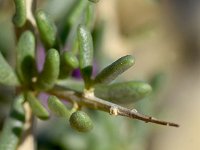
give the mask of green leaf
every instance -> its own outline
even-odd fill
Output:
[[[6,61],[2,55],[0,51],[0,83],[5,84],[3,85],[13,86],[17,86],[19,85],[19,81],[15,73],[11,67]]]
[[[51,48],[55,46],[56,44],[56,38],[57,30],[55,25],[53,21],[44,11],[40,10],[38,12],[37,10],[36,16],[36,20],[40,35],[41,38],[46,48]]]
[[[49,118],[49,114],[45,107],[41,104],[39,100],[32,94],[34,93],[29,92],[27,93],[26,94],[26,99],[29,103],[30,106],[32,110],[34,115],[35,115],[39,118],[43,120],[45,120]]]
[[[24,0],[14,0],[16,11],[15,10],[15,15],[13,17],[13,23],[16,25],[14,26],[20,27],[24,26],[24,25],[26,22],[26,1]]]
[[[79,62],[76,56],[71,52],[66,51],[62,54],[61,59],[60,71],[60,75],[59,77],[63,79],[64,78],[68,77],[69,73],[74,69],[78,68],[79,66]]]
[[[79,49],[79,63],[82,75],[84,80],[86,84],[86,89],[89,83],[90,84],[92,72],[93,58],[93,43],[91,34],[89,30],[83,25],[79,25],[78,30]]]
[[[134,102],[144,98],[150,94],[152,90],[151,86],[148,84],[144,82],[140,81],[128,81],[130,82],[117,83],[109,85],[99,85],[95,86],[95,91],[94,89],[95,96],[96,96],[102,99],[116,103],[122,104],[126,104]]]
[[[161,88],[164,83],[165,79],[165,74],[161,73],[157,73],[152,77],[151,77],[150,81],[149,81],[151,86],[152,86],[153,91],[154,93],[158,92],[160,88]]]
[[[97,3],[100,1],[98,0],[89,0],[90,2]]]
[[[81,81],[73,78],[69,78],[65,80],[60,80],[55,84],[59,86],[57,88],[59,87],[60,90],[70,90],[70,91],[72,90],[80,93],[81,92],[84,90],[84,83]]]
[[[92,29],[94,25],[95,21],[95,10],[94,5],[90,5],[92,4],[88,5],[86,10],[85,17],[85,22],[86,26],[88,29]]]
[[[23,107],[24,97],[21,95],[15,99],[11,108],[11,110],[10,114],[6,120],[3,127],[0,137],[0,150],[16,150],[18,145],[20,141],[21,136],[22,134],[25,121],[25,112]]]
[[[48,50],[45,60],[44,66],[42,72],[40,74],[36,83],[36,88],[40,90],[48,90],[52,88],[56,82],[58,78],[59,74],[60,62],[60,57],[58,51],[55,49],[52,49]]]
[[[48,105],[49,109],[57,115],[61,117],[64,117],[69,118],[70,114],[69,110],[68,110],[64,104],[55,96],[50,96],[48,99]]]
[[[95,80],[95,84],[100,84],[102,83],[107,84],[114,80],[115,79],[121,74],[134,65],[135,61],[133,57],[131,55],[128,55],[124,56],[114,62],[110,65],[105,68],[96,76]]]
[[[32,78],[36,76],[37,74],[36,64],[35,59],[35,38],[32,32],[30,31],[25,31],[20,37],[17,46],[17,72],[22,83],[26,84],[26,85],[31,83],[32,82]]]
[[[66,39],[68,39],[68,37],[71,44],[72,42],[70,38],[73,38],[70,36],[73,36],[76,31],[77,27],[83,20],[83,16],[87,7],[89,3],[87,1],[83,0],[74,0],[70,10],[69,11],[64,17],[63,19],[62,17],[63,22],[61,22],[59,34],[60,34],[62,44],[64,45],[66,43]]]
[[[77,58],[73,53],[65,51],[63,55],[63,58],[66,66],[70,68],[75,69],[79,67],[79,62]]]
[[[80,132],[87,132],[93,129],[93,124],[91,119],[90,118],[85,112],[81,111],[77,111],[71,114],[70,119],[69,119],[71,127]]]

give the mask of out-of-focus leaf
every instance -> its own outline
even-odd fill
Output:
[[[27,92],[26,95],[26,100],[28,101],[31,108],[33,112],[33,114],[34,114],[39,118],[43,120],[45,120],[49,118],[49,114],[45,107],[41,104],[39,100],[30,92]]]
[[[50,110],[58,116],[62,117],[69,118],[70,113],[69,111],[63,103],[55,96],[50,96],[48,99],[48,106]]]
[[[25,22],[26,24],[26,1],[24,0],[14,0],[15,4],[16,11],[14,16],[13,17],[13,23],[18,27],[20,27],[24,26]]]
[[[3,57],[0,51],[0,83],[5,84],[3,85],[14,86],[19,85],[19,81],[15,73],[11,67],[6,61]]]
[[[134,102],[144,98],[150,94],[152,90],[151,86],[148,84],[144,82],[140,81],[128,81],[130,82],[116,83],[109,85],[99,85],[95,86],[95,92],[94,90],[95,96],[96,96],[102,99],[110,101],[116,103],[125,104]]]
[[[4,124],[3,129],[0,136],[0,150],[16,150],[18,143],[19,145],[20,139],[22,134],[25,121],[25,112],[23,107],[24,97],[21,95],[15,99],[11,109],[11,113],[10,114],[6,120]]]

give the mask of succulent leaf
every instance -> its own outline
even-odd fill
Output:
[[[16,11],[15,10],[15,15],[13,17],[13,23],[16,25],[14,26],[20,27],[24,26],[24,25],[26,22],[26,1],[24,0],[14,0]]]
[[[25,31],[20,37],[17,46],[17,65],[16,69],[20,79],[22,82],[22,83],[26,84],[26,85],[31,83],[33,76],[34,78],[37,74],[36,64],[35,59],[35,38],[32,32],[30,31]]]
[[[40,34],[40,36],[46,48],[51,48],[55,46],[56,44],[56,38],[57,30],[55,25],[53,21],[50,17],[50,16],[45,13],[44,11],[40,10],[38,12],[37,10],[36,16],[36,20],[37,24]]]
[[[93,57],[93,43],[91,34],[89,30],[83,25],[79,25],[78,30],[79,49],[79,63],[82,75],[87,87],[87,84],[91,84],[90,83],[92,73]]]
[[[60,66],[60,57],[58,51],[55,49],[51,49],[49,50],[48,50],[45,60],[44,66],[42,71],[39,75],[38,79],[36,83],[36,88],[40,90],[47,90],[51,89],[54,85],[57,79],[58,79],[60,68],[59,70]]]
[[[14,71],[4,58],[1,53],[0,51],[0,83],[5,85],[12,86],[18,86],[20,84],[18,79]]]
[[[6,120],[3,127],[0,137],[0,150],[16,150],[18,145],[20,141],[21,136],[22,134],[25,121],[25,112],[23,106],[24,98],[21,94],[20,96],[16,97],[11,108],[11,110],[10,114]]]
[[[55,96],[50,96],[48,99],[48,106],[50,110],[58,116],[63,117],[69,118],[69,115],[70,113],[64,104]]]
[[[144,82],[140,81],[128,81],[130,82],[116,83],[109,85],[103,85],[103,84],[95,86],[95,91],[94,89],[95,96],[96,96],[102,99],[110,101],[115,103],[124,104],[132,103],[139,100],[144,98],[150,94],[152,90],[151,86],[148,84]]]
[[[95,84],[107,84],[114,80],[116,78],[121,74],[134,65],[135,61],[133,57],[131,55],[127,55],[125,56],[124,56],[120,58],[114,62],[110,65],[105,68],[96,76],[95,80]]]
[[[30,106],[33,112],[33,114],[34,114],[39,118],[43,120],[45,120],[49,118],[49,114],[47,110],[46,109],[35,96],[33,93],[29,92],[26,93],[26,98],[29,103]]]

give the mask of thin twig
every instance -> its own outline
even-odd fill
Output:
[[[82,93],[75,92],[71,91],[70,92],[62,91],[55,91],[50,93],[53,94],[60,98],[71,101],[71,102],[76,101],[79,105],[88,107],[92,109],[96,109],[110,113],[112,115],[126,116],[127,117],[137,119],[143,121],[147,123],[149,122],[157,124],[175,127],[179,127],[179,125],[175,123],[164,121],[159,120],[153,117],[144,115],[139,113],[136,109],[129,109],[118,105],[101,99],[94,96],[95,95],[91,92],[82,94]]]
[[[36,24],[33,13],[35,11],[36,7],[36,0],[26,0],[26,7],[27,17],[27,21],[28,19],[35,28]]]
[[[26,114],[26,120],[25,118],[26,122],[25,120],[24,130],[21,141],[20,140],[19,147],[16,149],[19,150],[34,150],[35,148],[34,137],[33,133],[34,127],[34,118],[30,107],[28,103],[26,102],[24,103],[24,107]]]

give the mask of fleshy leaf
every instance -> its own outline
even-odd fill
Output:
[[[121,74],[134,65],[135,61],[133,57],[131,55],[127,55],[125,56],[124,56],[120,58],[114,62],[110,65],[105,68],[96,76],[95,80],[95,84],[107,84],[114,80],[115,79]]]
[[[25,112],[23,107],[24,97],[21,95],[15,99],[11,108],[11,110],[10,114],[6,120],[3,127],[0,137],[0,150],[16,150],[17,148],[18,143],[19,145],[20,139],[22,134],[25,121]]]
[[[40,34],[40,36],[46,48],[51,48],[55,46],[56,44],[56,38],[57,30],[55,25],[53,21],[44,11],[40,10],[38,12],[37,10],[36,16],[36,20],[37,24]]]
[[[82,18],[89,3],[87,1],[83,0],[74,0],[70,10],[69,11],[62,20],[64,20],[62,25],[62,22],[60,26],[60,29],[59,33],[60,35],[62,44],[64,45],[64,44],[68,38],[69,37],[73,35],[75,33],[76,33],[77,26],[82,22]],[[70,43],[74,43],[72,42],[70,41]]]
[[[16,11],[15,10],[15,15],[13,17],[13,22],[17,27],[21,27],[25,25],[24,24],[26,23],[26,1],[24,0],[14,0]]]
[[[116,83],[109,85],[99,85],[95,86],[95,91],[94,89],[95,96],[96,96],[102,99],[116,103],[122,104],[126,104],[134,102],[144,98],[150,94],[152,90],[151,86],[148,84],[144,82],[140,81],[128,81],[130,82]]]
[[[27,84],[26,85],[31,83],[33,77],[37,75],[37,72],[35,58],[35,38],[32,32],[30,31],[25,31],[20,37],[17,46],[17,72],[19,76],[19,77],[23,84]]]
[[[79,62],[77,58],[73,53],[66,51],[62,54],[61,58],[60,73],[59,77],[62,79],[68,77],[69,73],[74,69],[78,68],[79,66]]]
[[[79,49],[79,63],[81,71],[81,73],[85,82],[87,89],[88,84],[90,84],[91,77],[92,73],[93,57],[93,43],[91,34],[89,30],[83,25],[79,25],[78,30]]]
[[[98,0],[89,0],[90,2],[97,3],[100,1]]]
[[[34,93],[29,92],[27,93],[26,94],[26,98],[29,103],[30,106],[33,112],[33,114],[34,114],[39,118],[43,120],[45,120],[49,118],[49,114],[45,107],[41,104],[39,100],[32,94]]]
[[[51,111],[57,115],[61,117],[64,117],[69,118],[70,113],[69,111],[63,103],[55,96],[50,96],[48,99],[48,106]]]
[[[14,71],[11,67],[6,61],[2,55],[0,51],[0,83],[4,84],[5,85],[11,86],[15,86],[19,85],[19,81]]]
[[[36,85],[36,88],[40,90],[47,90],[51,89],[54,85],[57,79],[58,79],[60,67],[60,57],[58,51],[55,49],[52,49],[48,50],[45,60],[44,66],[42,71],[39,75]]]
[[[69,119],[71,127],[80,132],[87,132],[91,130],[92,130],[93,126],[93,123],[89,116],[84,112],[82,111],[77,111],[71,114],[70,119]]]

